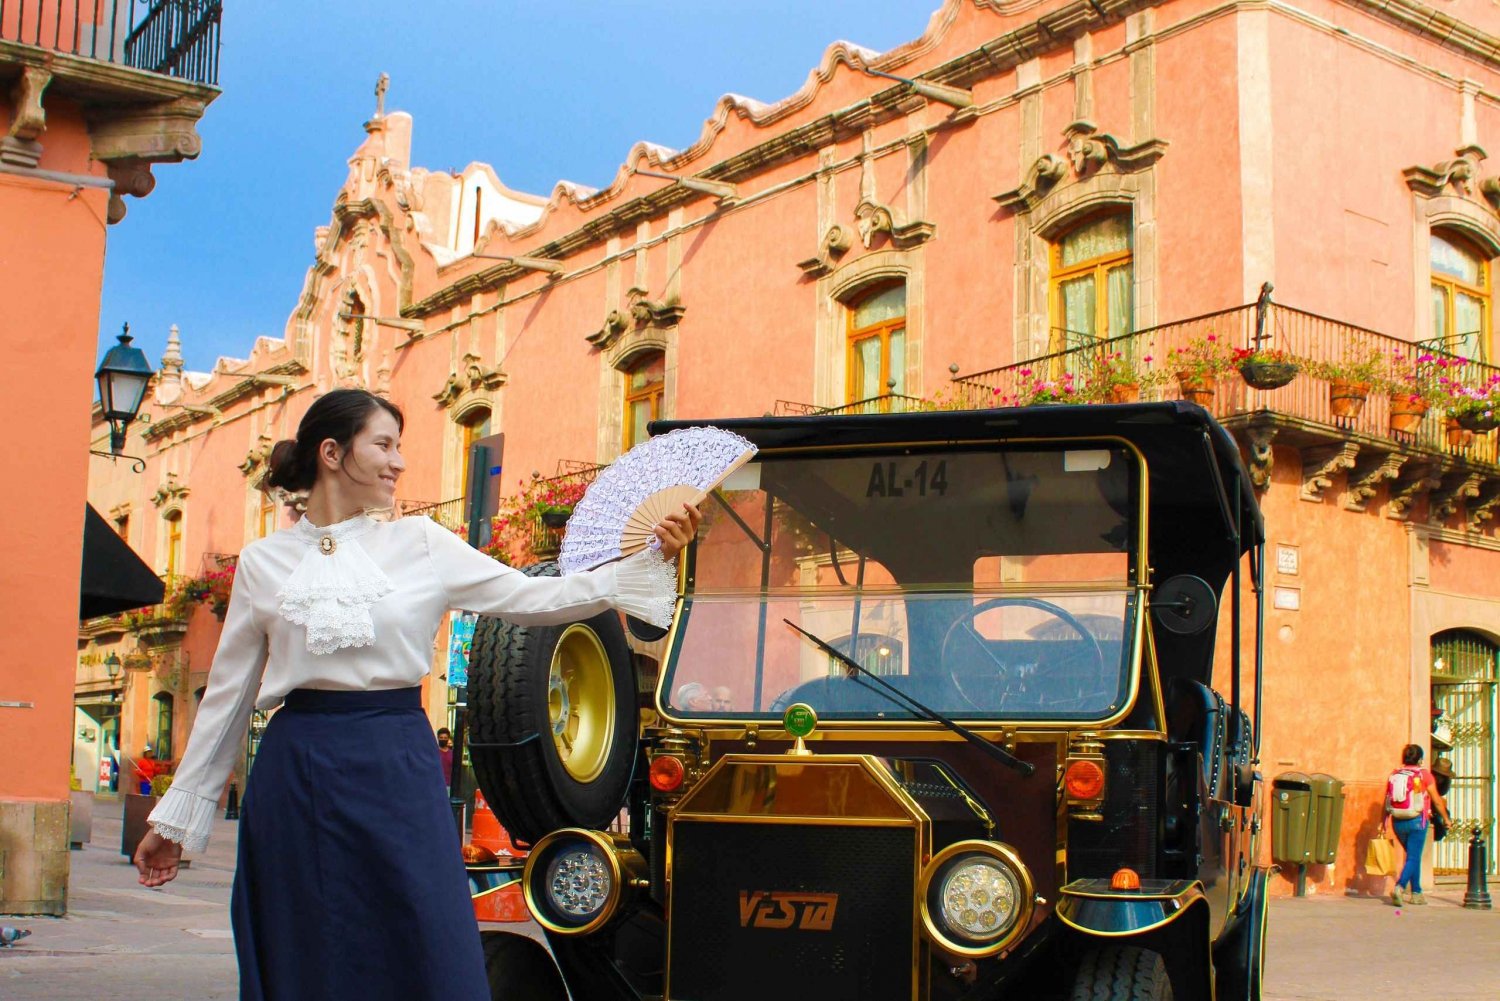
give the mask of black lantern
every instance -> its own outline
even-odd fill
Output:
[[[112,680],[117,679],[120,675],[122,663],[117,653],[112,652],[105,658],[104,663],[108,676]]]
[[[132,346],[127,322],[116,346],[110,348],[101,362],[96,374],[103,415],[110,424],[110,451],[118,456],[124,446],[127,426],[137,417],[150,381],[154,373],[141,350]]]

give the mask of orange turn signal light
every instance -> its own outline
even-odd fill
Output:
[[[1127,868],[1121,868],[1113,874],[1110,885],[1112,890],[1140,890],[1140,877],[1134,870]]]
[[[669,754],[654,757],[649,766],[649,781],[653,789],[662,792],[673,792],[682,786],[685,776],[685,767],[680,759]]]
[[[1102,796],[1105,783],[1105,775],[1103,769],[1096,761],[1088,759],[1077,759],[1069,763],[1064,774],[1064,787],[1069,798],[1080,800],[1095,800]]]

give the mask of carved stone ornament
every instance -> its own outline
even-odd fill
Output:
[[[1063,134],[1063,156],[1044,154],[1032,163],[1019,186],[994,196],[994,200],[1009,208],[1033,209],[1053,186],[1064,180],[1070,168],[1077,179],[1085,179],[1107,168],[1126,174],[1138,172],[1152,165],[1166,153],[1168,144],[1166,140],[1152,139],[1127,147],[1112,135],[1101,132],[1094,123],[1081,120],[1068,125]]]
[[[1349,490],[1343,505],[1348,511],[1364,512],[1369,504],[1377,495],[1382,484],[1397,480],[1408,456],[1400,452],[1371,453],[1359,459],[1348,477]]]
[[[247,453],[246,457],[238,467],[246,478],[253,476],[258,470],[263,469],[269,458],[274,442],[272,438],[265,434],[261,434],[258,438],[257,442]]]
[[[467,392],[498,389],[506,383],[509,377],[497,367],[487,367],[479,355],[468,353],[463,358],[459,372],[452,373],[442,389],[432,397],[443,407],[451,407]]]
[[[886,233],[895,249],[905,250],[922,244],[933,238],[936,232],[935,224],[921,221],[903,222],[899,213],[889,206],[867,199],[862,200],[854,209],[855,222],[865,249],[870,249],[877,233]]]
[[[46,117],[41,96],[53,77],[51,73],[40,67],[26,66],[11,90],[11,124],[4,138],[0,140],[0,162],[31,168],[36,168],[43,148],[38,139],[46,127]]]
[[[586,342],[604,351],[612,346],[626,331],[634,321],[634,317],[627,312],[619,310],[611,310],[607,315],[601,329],[586,336]]]
[[[1392,486],[1386,513],[1392,519],[1406,521],[1417,503],[1423,496],[1441,486],[1443,469],[1440,463],[1429,461],[1414,461],[1407,464]]]
[[[678,325],[687,308],[673,295],[662,301],[653,301],[647,298],[647,291],[638,287],[634,287],[627,291],[628,309],[636,327],[648,327],[663,328]]]
[[[1467,520],[1469,530],[1477,533],[1483,531],[1487,523],[1494,519],[1496,510],[1500,508],[1500,481],[1491,480],[1481,498],[1477,498],[1467,507]]]
[[[1429,522],[1440,524],[1457,513],[1462,502],[1479,498],[1485,477],[1479,472],[1458,471],[1442,481],[1440,485],[1434,492],[1429,505]]]
[[[189,488],[178,480],[176,473],[169,472],[150,499],[158,509],[172,502],[180,501],[189,495]]]
[[[1360,445],[1350,442],[1341,444],[1327,447],[1306,449],[1303,454],[1303,483],[1300,496],[1305,501],[1322,502],[1321,492],[1332,486],[1333,476],[1340,472],[1354,469]]]
[[[1277,428],[1264,425],[1252,425],[1246,429],[1248,460],[1248,469],[1253,487],[1262,492],[1269,488],[1274,467],[1274,452],[1271,444],[1277,433]]]
[[[831,273],[836,263],[852,247],[852,241],[848,230],[836,223],[829,226],[820,244],[820,251],[818,255],[798,263],[798,267],[809,277],[815,278]]]
[[[1462,196],[1473,196],[1480,174],[1480,164],[1487,157],[1483,148],[1476,145],[1469,145],[1456,150],[1455,158],[1440,162],[1431,167],[1417,166],[1408,167],[1402,173],[1408,186],[1412,191],[1427,197],[1439,197],[1450,189]]]

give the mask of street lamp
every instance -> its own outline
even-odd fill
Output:
[[[103,357],[95,376],[97,382],[103,415],[110,425],[110,453],[96,453],[111,458],[120,457],[125,444],[127,426],[137,417],[149,383],[154,373],[141,350],[132,346],[127,322],[115,345]],[[143,471],[145,467],[143,460],[136,459],[137,471]]]
[[[120,676],[122,663],[117,653],[112,652],[104,659],[104,665],[110,680],[116,680]]]

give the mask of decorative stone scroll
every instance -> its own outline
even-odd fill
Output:
[[[1354,469],[1360,445],[1350,442],[1337,445],[1306,449],[1303,453],[1303,483],[1300,496],[1304,500],[1318,503],[1322,502],[1321,492],[1332,486],[1333,476],[1340,472]]]
[[[1364,512],[1369,502],[1376,497],[1382,484],[1396,480],[1409,456],[1399,452],[1374,452],[1357,461],[1348,478],[1349,489],[1343,505],[1345,509],[1356,512]]]
[[[1051,188],[1066,178],[1070,169],[1077,179],[1083,180],[1108,167],[1125,174],[1139,172],[1155,163],[1166,151],[1168,144],[1165,140],[1151,139],[1132,146],[1123,146],[1115,136],[1100,131],[1094,123],[1082,119],[1069,125],[1063,132],[1064,157],[1049,153],[1039,156],[1029,167],[1020,186],[993,196],[1003,207],[1033,210]]]
[[[1252,484],[1256,490],[1263,492],[1269,488],[1274,467],[1274,455],[1272,443],[1277,434],[1278,428],[1265,425],[1252,425],[1246,429],[1248,460],[1248,469]]]
[[[1392,488],[1386,514],[1392,519],[1404,521],[1409,520],[1412,511],[1421,498],[1441,486],[1443,469],[1441,463],[1434,461],[1412,461],[1407,463]]]
[[[866,198],[856,206],[854,212],[856,223],[863,245],[869,250],[877,233],[886,233],[896,250],[907,250],[927,242],[936,235],[936,224],[921,221],[903,222],[900,213],[891,207]]]
[[[269,459],[271,451],[274,446],[274,440],[268,435],[263,433],[258,436],[256,444],[251,447],[243,461],[239,465],[239,469],[245,477],[250,478],[264,468]]]
[[[432,396],[443,408],[452,408],[466,393],[498,389],[508,381],[508,376],[497,367],[488,367],[478,354],[470,353],[464,355],[458,371],[452,373],[439,392]]]
[[[42,100],[43,93],[52,79],[52,73],[40,67],[25,66],[19,79],[12,89],[11,123],[6,135],[0,139],[0,162],[31,168],[37,167],[43,147],[38,139],[46,127],[46,115]]]
[[[810,278],[817,278],[832,273],[837,263],[852,246],[849,230],[836,223],[829,226],[823,237],[818,255],[798,263],[798,267]]]
[[[1482,473],[1461,470],[1443,479],[1439,486],[1433,493],[1429,508],[1429,522],[1440,524],[1457,513],[1462,503],[1479,497],[1485,477]]]
[[[1495,517],[1496,510],[1500,508],[1500,480],[1490,480],[1486,491],[1467,507],[1467,528],[1473,532],[1481,532]]]
[[[1476,145],[1469,145],[1456,150],[1455,158],[1439,162],[1431,167],[1417,166],[1407,167],[1402,173],[1409,188],[1416,193],[1429,197],[1437,197],[1446,193],[1450,187],[1460,195],[1469,196],[1473,194],[1480,175],[1480,164],[1487,157],[1483,148]]]
[[[189,495],[189,488],[178,480],[177,473],[170,472],[165,475],[163,482],[151,496],[152,503],[159,509],[171,503],[180,501]]]

